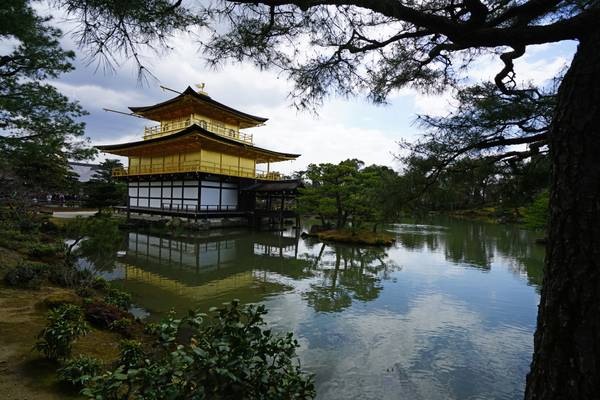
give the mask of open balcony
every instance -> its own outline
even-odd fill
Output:
[[[215,134],[235,140],[243,143],[253,145],[253,135],[240,132],[237,130],[228,128],[196,117],[190,116],[190,117],[164,122],[160,125],[145,127],[144,132],[144,140],[160,137],[180,131],[194,124],[198,125],[204,129]]]
[[[263,180],[281,180],[285,178],[278,172],[262,171],[238,166],[226,165],[205,161],[197,161],[195,162],[185,162],[178,164],[151,165],[141,166],[133,166],[113,169],[112,175],[116,177],[136,176],[145,175],[154,175],[195,172],[198,173],[207,173]]]

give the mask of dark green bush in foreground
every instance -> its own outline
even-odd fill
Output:
[[[67,383],[73,386],[81,388],[85,386],[89,381],[100,373],[102,367],[100,361],[93,357],[81,355],[73,359],[68,360],[63,367],[58,370],[59,380]]]
[[[252,306],[242,307],[236,301],[214,312],[214,319],[195,311],[184,319],[178,319],[172,314],[159,324],[153,325],[155,343],[151,350],[144,350],[142,345],[135,341],[124,341],[121,346],[121,357],[114,369],[94,378],[82,393],[93,399],[254,399],[312,399],[315,394],[312,378],[302,372],[296,358],[297,343],[290,334],[279,336],[264,328],[263,317],[266,313],[265,308]]]
[[[62,360],[70,357],[73,342],[80,336],[86,334],[89,328],[84,319],[83,312],[79,306],[71,304],[64,304],[48,311],[47,319],[48,323],[47,325],[38,336],[38,340],[35,345],[35,349],[45,355],[48,359],[57,360]]]
[[[136,340],[123,340],[120,344],[120,356],[119,361],[120,365],[126,368],[136,368],[142,363],[145,356],[142,343]]]
[[[12,269],[7,272],[4,278],[5,282],[10,286],[29,289],[38,289],[43,281],[45,280],[49,273],[49,266],[37,263],[24,263]]]
[[[104,303],[111,304],[123,310],[127,310],[131,303],[131,295],[128,293],[123,291],[116,288],[107,288],[106,291],[107,293],[104,299]]]

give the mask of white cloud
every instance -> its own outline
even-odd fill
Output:
[[[92,83],[88,84],[74,84],[63,81],[52,81],[51,84],[64,94],[72,99],[77,100],[81,103],[83,107],[89,110],[92,109],[108,107],[121,111],[127,111],[127,107],[144,101],[143,94],[138,91],[128,90],[119,90],[107,87],[100,86]]]
[[[453,109],[453,97],[452,92],[448,91],[438,95],[429,95],[417,93],[414,96],[414,102],[417,113],[435,116],[445,116]]]
[[[328,101],[321,110],[318,117],[308,112],[298,112],[290,106],[288,94],[293,84],[272,71],[262,71],[249,64],[226,65],[218,71],[206,69],[202,60],[197,54],[195,44],[189,39],[178,38],[175,51],[167,56],[154,59],[151,71],[161,82],[150,87],[133,90],[102,87],[94,84],[78,85],[58,82],[57,87],[80,101],[87,107],[98,107],[98,100],[105,107],[120,110],[132,105],[145,105],[172,97],[174,93],[161,91],[156,87],[160,84],[176,90],[182,90],[189,85],[206,82],[206,90],[214,99],[249,113],[269,118],[267,125],[247,131],[254,134],[255,145],[279,151],[301,154],[299,160],[274,164],[271,169],[286,173],[301,170],[311,163],[338,162],[348,158],[358,158],[369,164],[381,164],[395,167],[393,154],[397,149],[396,141],[401,137],[391,130],[357,127],[357,118],[363,124],[369,117],[368,111],[375,106],[365,104],[361,115],[351,115],[347,109],[351,106],[348,102],[337,99]],[[141,139],[141,129],[138,136],[126,133],[108,142],[122,142]],[[94,141],[98,144],[107,142],[104,138],[99,137]]]
[[[518,83],[531,83],[535,85],[542,85],[557,75],[569,62],[566,55],[560,54],[553,55],[549,44],[542,46],[531,46],[527,53],[523,56],[515,60],[515,67],[516,79]],[[503,64],[497,55],[489,55],[478,58],[469,69],[469,76],[471,80],[478,81],[493,81],[494,77],[502,70]],[[546,52],[550,54],[543,54]]]
[[[395,141],[402,139],[413,140],[419,131],[409,125],[416,114],[445,115],[452,107],[452,94],[448,92],[438,95],[427,95],[408,89],[396,92],[389,99],[391,106],[383,110],[362,99],[356,100],[328,99],[319,111],[320,117],[291,108],[288,94],[293,85],[285,76],[274,71],[262,71],[250,64],[228,64],[216,70],[207,67],[198,51],[198,45],[189,35],[178,35],[172,42],[173,51],[166,54],[145,56],[150,69],[159,82],[151,81],[147,87],[140,87],[135,78],[135,65],[130,61],[124,62],[112,77],[95,72],[94,67],[79,62],[78,70],[53,83],[63,92],[82,103],[92,114],[87,118],[88,131],[95,143],[118,142],[142,138],[142,122],[120,120],[118,115],[109,115],[99,110],[103,107],[120,110],[133,105],[147,105],[169,98],[173,93],[160,91],[160,84],[180,91],[189,85],[205,82],[208,93],[217,100],[246,112],[270,118],[265,127],[252,129],[256,145],[280,151],[303,154],[297,161],[280,163],[272,168],[287,173],[305,168],[309,163],[336,162],[349,158],[358,158],[369,164],[374,163],[397,167],[392,153],[399,151]],[[516,62],[520,80],[540,82],[553,76],[566,63],[566,56],[552,54],[552,46],[533,46],[525,57]],[[501,65],[496,55],[476,61],[468,72],[474,80],[490,80],[499,70]],[[69,23],[62,26],[65,31],[69,31]]]
[[[394,158],[391,153],[397,150],[395,138],[378,129],[370,129],[358,128],[331,117],[323,117],[317,120],[306,114],[297,115],[292,111],[286,109],[278,111],[268,125],[251,130],[255,136],[255,142],[259,146],[287,152],[303,154],[297,161],[290,163],[280,163],[277,168],[285,172],[303,169],[310,163],[331,162],[336,163],[349,158],[359,158],[367,164],[380,164],[394,167]]]

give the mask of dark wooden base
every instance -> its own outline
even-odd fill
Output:
[[[248,211],[228,209],[207,209],[197,210],[194,208],[188,210],[184,209],[177,209],[141,207],[131,207],[119,206],[114,208],[120,211],[126,211],[129,218],[132,213],[138,214],[159,215],[170,217],[175,217],[192,219],[197,220],[215,218],[234,218],[238,217],[247,218],[249,225],[253,227],[260,227],[264,219],[268,219],[271,224],[276,223],[283,224],[283,220],[290,218],[298,218],[297,212],[290,210],[256,210]]]

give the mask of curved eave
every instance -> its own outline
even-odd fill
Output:
[[[169,146],[165,146],[170,143],[182,142],[197,136],[213,142],[217,142],[235,148],[260,155],[266,161],[256,161],[259,162],[273,162],[291,160],[298,158],[301,154],[284,153],[266,149],[248,144],[216,134],[215,134],[195,124],[179,132],[151,139],[119,144],[94,146],[98,149],[104,152],[124,156],[137,156],[140,149],[148,149],[155,148],[155,151],[149,151],[157,154],[169,154]]]
[[[182,100],[187,96],[190,96],[197,101],[204,103],[219,109],[224,112],[232,114],[239,118],[251,121],[258,125],[266,122],[269,119],[245,113],[223,104],[213,99],[209,96],[197,92],[188,86],[188,88],[179,95],[173,98],[157,104],[149,106],[133,107],[127,107],[134,113],[143,116],[166,106],[168,106]]]

